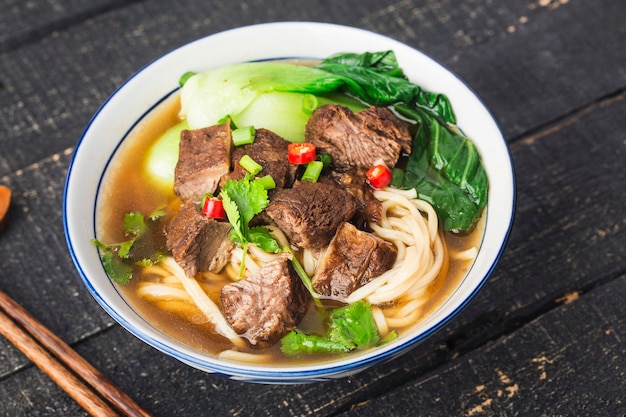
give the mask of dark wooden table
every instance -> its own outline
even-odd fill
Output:
[[[450,0],[238,1],[4,0],[0,1],[0,183],[12,187],[14,195],[8,226],[0,239],[0,287],[89,360],[154,415],[224,416],[301,415],[385,416],[624,416],[626,411],[626,2],[613,0],[538,0],[520,1]],[[94,111],[119,84],[149,61],[190,40],[237,26],[286,20],[334,22],[376,31],[417,47],[452,69],[482,97],[500,124],[511,150],[518,181],[517,215],[508,247],[492,278],[469,306],[446,327],[405,356],[351,378],[302,386],[270,386],[237,382],[193,369],[154,350],[122,329],[97,304],[84,287],[67,253],[61,218],[64,177],[75,144]],[[6,340],[0,337],[0,416],[79,416],[85,412]]]

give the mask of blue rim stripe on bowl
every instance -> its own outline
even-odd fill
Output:
[[[314,366],[305,366],[292,370],[288,368],[278,371],[262,366],[244,365],[204,358],[188,350],[170,346],[155,336],[144,332],[116,311],[92,283],[82,265],[71,237],[70,222],[68,218],[69,192],[72,185],[71,180],[77,156],[90,129],[103,110],[120,91],[144,71],[160,61],[189,45],[218,36],[223,37],[241,31],[267,29],[274,27],[304,26],[314,31],[335,30],[339,29],[355,32],[360,35],[384,39],[394,46],[414,49],[390,38],[360,29],[330,24],[302,22],[284,22],[276,24],[266,24],[234,29],[191,42],[172,51],[146,65],[121,85],[103,104],[93,116],[79,140],[72,156],[66,178],[63,203],[63,220],[66,239],[70,254],[82,280],[90,292],[105,311],[131,333],[148,344],[194,367],[233,378],[257,382],[290,383],[311,382],[317,380],[325,380],[345,376],[366,368],[382,360],[388,360],[405,352],[405,345],[416,345],[449,323],[475,296],[484,285],[493,272],[505,248],[513,223],[516,201],[515,178],[510,152],[506,150],[512,175],[512,202],[509,223],[501,238],[500,246],[487,271],[468,296],[443,318],[431,325],[422,333],[403,340],[403,344],[390,345],[378,350],[374,353],[367,353],[350,362],[342,361],[327,363],[322,371]],[[176,88],[145,112],[128,130],[117,145],[116,150],[139,122],[158,105],[173,93]],[[446,68],[449,72],[480,100],[466,83]],[[151,328],[160,335],[163,334],[148,323]],[[489,114],[498,129],[497,123]],[[95,236],[95,222],[93,228]]]

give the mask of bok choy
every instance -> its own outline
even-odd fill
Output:
[[[368,105],[391,107],[399,115],[415,122],[414,152],[409,157],[403,182],[393,181],[405,188],[415,188],[419,196],[433,204],[446,230],[467,231],[472,229],[485,207],[488,186],[487,177],[478,152],[471,140],[463,135],[455,126],[456,120],[450,101],[445,95],[426,91],[410,81],[399,66],[393,51],[348,53],[331,56],[313,67],[280,62],[257,62],[236,64],[196,74],[188,78],[182,87],[181,98],[181,115],[192,129],[214,125],[228,114],[237,125],[238,118],[247,125],[272,129],[272,119],[276,120],[275,126],[284,125],[286,121],[295,123],[289,128],[303,133],[310,110],[310,103],[305,106],[295,104],[294,100],[305,100],[315,95],[318,105],[344,100],[354,104],[353,111]],[[302,133],[297,133],[285,139],[300,142]],[[278,102],[286,102],[282,112]]]

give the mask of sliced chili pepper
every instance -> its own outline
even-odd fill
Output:
[[[299,165],[308,163],[315,160],[316,156],[316,146],[311,143],[303,142],[305,143],[290,143],[288,146],[288,159],[290,163]]]
[[[373,166],[367,171],[366,176],[371,186],[376,189],[380,189],[384,188],[390,184],[392,179],[392,173],[390,169],[386,166],[382,164],[378,164]]]
[[[223,206],[222,200],[214,197],[206,196],[205,197],[202,204],[202,213],[209,218],[216,219],[226,219],[226,213]]]

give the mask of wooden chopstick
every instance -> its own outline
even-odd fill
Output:
[[[92,391],[70,372],[49,353],[45,350],[27,333],[19,327],[4,313],[0,312],[0,332],[12,343],[16,346],[32,361],[89,413],[95,416],[99,415],[104,416],[116,416],[119,414],[107,404],[99,397],[95,395]]]
[[[95,416],[117,416],[121,414],[130,417],[146,417],[150,415],[133,401],[130,397],[111,382],[100,372],[69,346],[37,320],[28,312],[4,292],[0,291],[0,333],[20,350],[89,413]],[[120,411],[117,411],[110,407],[98,394],[107,400]],[[88,385],[84,384],[74,373],[82,378]],[[65,368],[64,363],[71,371]],[[89,386],[96,391],[91,390]]]

